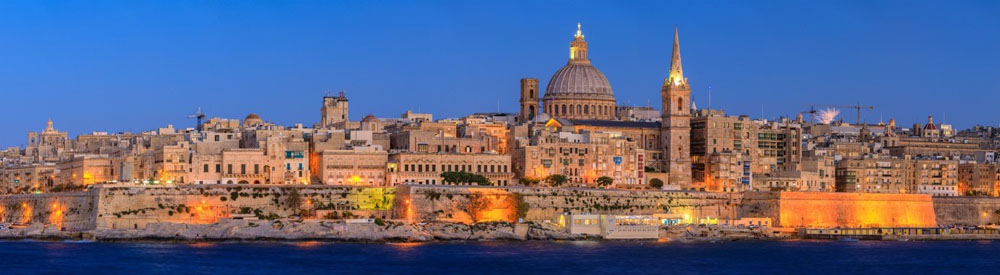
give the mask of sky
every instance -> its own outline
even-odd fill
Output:
[[[393,118],[408,110],[433,113],[435,118],[458,117],[477,112],[518,112],[519,78],[535,77],[545,86],[552,73],[567,63],[569,42],[581,21],[593,64],[609,78],[619,104],[657,107],[660,89],[668,70],[674,27],[678,25],[685,72],[692,86],[692,97],[699,109],[709,107],[708,86],[712,86],[711,107],[732,114],[773,119],[807,110],[809,104],[838,105],[874,105],[876,110],[863,112],[864,121],[895,120],[902,126],[925,122],[928,115],[959,128],[1000,124],[997,105],[1000,99],[1000,1],[263,1],[38,1],[6,0],[0,4],[0,147],[24,145],[27,131],[43,131],[47,118],[72,137],[94,131],[118,132],[151,130],[171,124],[178,128],[194,127],[195,122],[186,117],[200,107],[209,117],[242,118],[251,112],[280,125],[317,123],[323,94],[343,90],[350,99],[350,118],[357,120],[368,114]],[[854,121],[854,110],[842,109],[843,120]]]

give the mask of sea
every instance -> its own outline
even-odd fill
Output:
[[[63,241],[0,241],[0,274],[996,274],[1000,273],[1000,241],[897,242],[881,241],[799,241],[750,241],[707,243],[694,243],[627,241],[438,242],[432,243],[345,243],[299,242],[114,243]]]

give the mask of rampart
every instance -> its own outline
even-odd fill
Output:
[[[95,228],[96,198],[95,192],[91,190],[86,192],[72,192],[68,193],[13,195],[0,196],[0,222],[25,225],[33,223],[41,223],[53,226],[57,228],[72,231],[81,231]]]
[[[944,225],[973,225],[998,224],[1000,219],[1000,198],[976,197],[936,197],[933,199],[935,211],[939,224]]]
[[[163,222],[198,224],[213,223],[223,218],[250,217],[270,219],[338,212],[339,216],[379,217],[417,222],[446,221],[467,223],[489,221],[558,221],[562,213],[629,214],[642,215],[668,213],[682,216],[690,222],[717,219],[734,219],[744,217],[771,217],[781,227],[931,227],[939,225],[978,225],[996,223],[1000,214],[1000,198],[933,198],[923,195],[783,192],[719,193],[665,191],[638,191],[566,188],[489,187],[404,185],[390,188],[335,186],[193,185],[178,187],[148,186],[95,186],[84,192],[0,196],[0,222],[19,224],[42,223],[71,231],[82,231],[94,229],[138,229],[152,223]]]
[[[929,195],[909,194],[842,193],[798,192],[766,192],[762,193],[748,193],[741,203],[741,216],[771,217],[777,226],[792,227],[830,228],[835,227],[936,227],[938,223],[935,214],[934,202]]]
[[[641,214],[668,213],[681,214],[695,221],[702,219],[736,218],[736,203],[742,195],[733,193],[680,192],[662,191],[638,191],[570,188],[564,189],[519,187],[420,186],[412,185],[398,187],[396,206],[393,210],[394,216],[416,222],[433,220],[463,222],[495,221],[499,220],[512,221],[522,218],[526,221],[556,221],[562,213],[627,214]],[[518,213],[519,207],[523,213]]]

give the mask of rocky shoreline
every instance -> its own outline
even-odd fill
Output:
[[[340,221],[319,221],[315,220],[299,221],[282,220],[270,221],[246,220],[228,220],[210,224],[153,223],[142,229],[103,229],[80,232],[70,232],[60,231],[54,227],[34,224],[25,228],[11,228],[0,230],[0,239],[74,240],[113,241],[318,241],[345,242],[419,242],[442,241],[480,241],[575,240],[600,239],[599,237],[571,234],[559,229],[539,224],[515,224],[502,222],[473,224],[469,225],[458,223],[442,223],[410,224],[386,222],[381,225],[370,223],[347,223]]]
[[[78,232],[61,231],[54,227],[36,224],[23,228],[12,228],[0,229],[0,240],[48,240],[52,241],[75,240],[106,242],[129,242],[152,241],[170,242],[279,241],[367,242],[424,242],[447,241],[555,241],[578,240],[604,240],[599,236],[571,234],[553,224],[539,223],[523,223],[519,224],[499,222],[471,224],[440,222],[413,224],[386,221],[381,224],[369,223],[347,223],[343,221],[319,220],[296,221],[292,220],[226,220],[210,224],[153,223],[142,229],[103,229]],[[742,228],[711,226],[672,226],[660,228],[659,241],[680,242],[774,241],[799,238],[776,233],[768,228]],[[948,236],[912,236],[906,240],[919,241],[942,240],[997,240],[1000,236],[968,235]],[[890,237],[884,241],[899,241]]]

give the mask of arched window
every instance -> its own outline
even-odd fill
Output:
[[[583,109],[583,114],[589,114],[589,105],[585,105]]]
[[[577,113],[581,113],[582,109],[582,106],[580,105],[576,105],[576,109]]]
[[[682,99],[683,98],[679,97],[677,99],[677,110],[679,111],[683,111]]]
[[[561,105],[561,110],[560,114],[565,115],[566,113],[566,105]]]
[[[530,89],[529,92],[528,98],[534,98],[534,94],[533,89]]]

